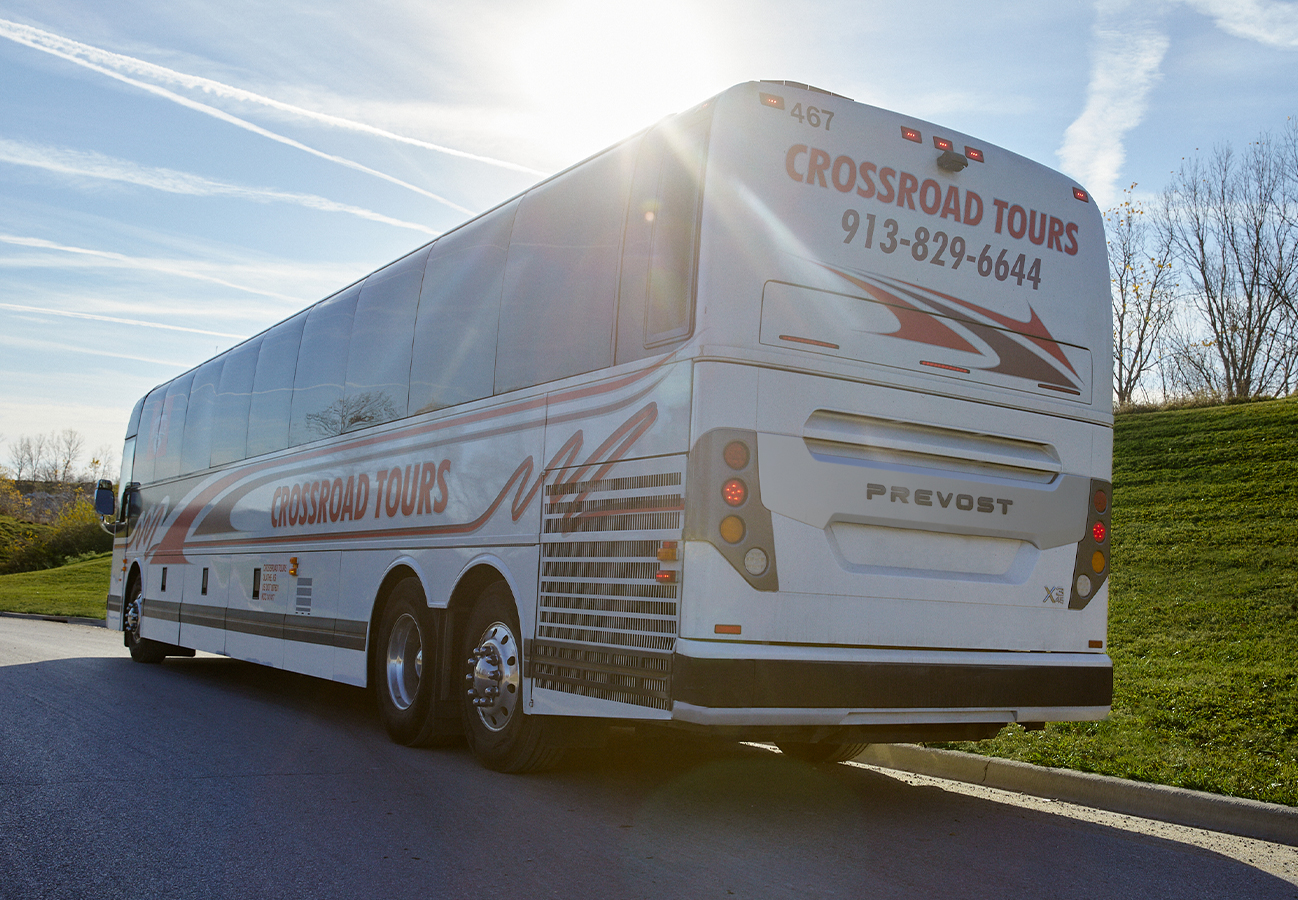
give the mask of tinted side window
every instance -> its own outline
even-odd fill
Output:
[[[653,349],[685,337],[691,332],[698,222],[708,122],[706,114],[670,120],[658,126],[645,137],[640,150],[628,214],[620,285],[617,360],[623,362],[647,356]]]
[[[189,397],[185,428],[181,466],[182,472],[193,472],[208,468],[211,460],[212,435],[216,412],[217,395],[224,361],[224,357],[219,357],[199,367],[194,375]]]
[[[187,407],[193,376],[192,371],[170,383],[167,387],[154,444],[154,480],[174,477],[180,474],[181,459]]]
[[[315,305],[308,310],[301,336],[301,346],[294,375],[288,441],[290,447],[342,433],[348,418],[344,407],[343,389],[347,365],[347,351],[350,340],[354,312],[361,289],[356,285]]]
[[[501,293],[511,228],[518,205],[516,201],[438,240],[431,249],[419,301],[410,374],[410,409],[413,414],[486,397],[493,393]]]
[[[529,192],[522,200],[514,223],[505,275],[495,389],[497,393],[601,368],[612,363],[613,322],[622,234],[634,162],[634,142],[615,149]]]
[[[212,436],[211,464],[215,466],[245,458],[246,452],[249,407],[261,337],[257,337],[229,351],[225,356],[217,394],[216,419]]]
[[[159,423],[166,393],[166,386],[161,386],[150,392],[145,398],[138,426],[138,437],[135,449],[134,479],[145,485],[154,479],[154,462],[156,455]]]
[[[140,398],[134,407],[128,423],[126,434],[127,438],[137,435],[144,403],[144,398]]]
[[[294,378],[303,328],[307,315],[305,311],[275,326],[263,335],[259,352],[250,405],[248,423],[247,456],[252,457],[287,447]]]
[[[407,415],[412,347],[416,314],[428,251],[424,248],[369,276],[363,284],[356,310],[348,353],[344,408],[344,430],[348,431],[393,420]]]

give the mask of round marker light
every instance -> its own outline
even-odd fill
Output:
[[[1087,575],[1083,574],[1078,576],[1075,586],[1077,594],[1084,598],[1088,597],[1092,590],[1092,581]]]
[[[722,486],[722,494],[723,498],[727,504],[733,507],[737,507],[743,504],[747,497],[747,489],[745,483],[739,479],[731,479]]]
[[[750,457],[747,445],[741,441],[733,441],[725,446],[723,453],[723,459],[729,467],[735,470],[740,470],[747,466]]]
[[[1103,522],[1096,522],[1092,529],[1092,535],[1096,543],[1103,543],[1106,537],[1106,530]]]
[[[1107,495],[1103,490],[1097,490],[1094,496],[1094,507],[1097,512],[1102,513],[1107,509],[1108,500]]]
[[[759,548],[753,548],[748,551],[744,558],[744,565],[747,572],[754,576],[760,575],[766,571],[768,564],[768,558],[766,553]]]
[[[724,540],[731,544],[739,543],[743,538],[746,532],[746,528],[743,521],[740,517],[733,515],[723,518],[719,525],[719,533]]]
[[[1092,558],[1092,568],[1097,574],[1103,572],[1106,562],[1103,552],[1095,551]]]

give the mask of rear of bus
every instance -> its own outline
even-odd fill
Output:
[[[739,85],[714,101],[699,237],[691,435],[679,631],[673,667],[674,720],[800,742],[978,739],[1010,723],[1101,719],[1109,710],[1113,682],[1106,637],[1112,425],[1108,278],[1101,215],[1087,192],[1063,175],[971,136],[788,82]]]

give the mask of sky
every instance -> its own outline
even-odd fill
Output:
[[[100,455],[119,453],[129,410],[145,392],[587,156],[737,83],[762,78],[804,82],[979,137],[1072,175],[1107,209],[1135,182],[1137,198],[1154,198],[1185,158],[1227,141],[1238,147],[1298,114],[1298,2],[1274,0],[1150,0],[894,3],[881,0],[664,0],[612,3],[607,0],[377,0],[363,4],[333,0],[116,0],[0,0],[0,466],[17,438],[72,428]]]

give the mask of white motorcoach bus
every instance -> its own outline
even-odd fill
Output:
[[[1086,192],[1062,175],[978,139],[793,82],[745,83],[573,167],[147,394],[129,419],[118,495],[102,486],[97,502],[116,538],[107,617],[138,661],[201,650],[375,689],[386,730],[399,742],[425,745],[462,732],[483,764],[508,772],[544,767],[569,746],[589,745],[609,722],[651,722],[765,741],[810,760],[844,759],[868,741],[983,739],[1009,723],[1102,719],[1111,705],[1112,669],[1106,650],[1111,450],[1110,307],[1102,218]]]

